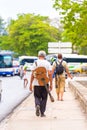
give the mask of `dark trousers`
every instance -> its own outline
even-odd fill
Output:
[[[42,114],[45,112],[46,108],[46,106],[48,94],[44,86],[34,86],[34,92],[35,102],[35,106],[38,105],[40,106],[41,115]]]

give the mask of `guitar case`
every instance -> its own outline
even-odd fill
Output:
[[[33,74],[35,79],[36,78],[37,79],[40,86],[44,86],[44,82],[45,82],[45,84],[48,84],[49,81],[49,78],[47,77],[47,72],[45,67],[39,67],[34,70]],[[43,81],[45,81],[43,82]]]

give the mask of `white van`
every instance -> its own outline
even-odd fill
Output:
[[[32,66],[35,60],[37,60],[37,57],[35,56],[20,56],[19,59],[19,64],[22,65],[27,68],[28,71],[31,71],[32,70]]]

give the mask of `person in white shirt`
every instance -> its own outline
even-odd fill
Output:
[[[32,68],[32,71],[30,83],[30,87],[29,87],[32,92],[32,89],[34,88],[34,92],[35,104],[36,112],[36,116],[40,116],[41,113],[41,117],[45,117],[45,113],[44,115],[46,109],[46,105],[47,101],[48,93],[44,85],[41,86],[38,82],[37,78],[34,77],[33,73],[36,68],[40,67],[44,67],[46,70],[47,77],[49,78],[49,83],[47,84],[49,88],[49,90],[52,90],[52,70],[51,72],[52,68],[49,62],[45,59],[46,53],[46,52],[42,50],[38,52],[38,60],[35,61]],[[35,86],[33,87],[31,86]]]

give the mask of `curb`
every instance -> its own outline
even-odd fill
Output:
[[[69,81],[68,84],[69,87],[74,94],[76,99],[80,102],[81,106],[86,114],[87,114],[87,88],[79,83],[75,81]]]
[[[27,94],[23,97],[13,106],[12,107],[10,110],[11,111],[7,111],[1,118],[0,116],[0,123],[2,121],[10,115],[14,110],[15,109],[25,100],[33,93],[31,92]]]

